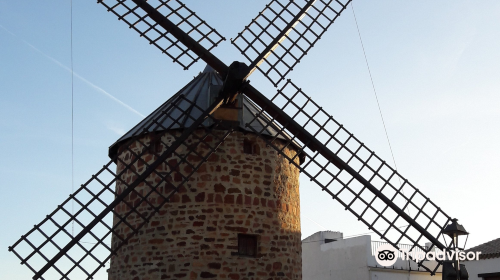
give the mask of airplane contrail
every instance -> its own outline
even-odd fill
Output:
[[[37,48],[33,45],[19,37],[0,24],[0,28],[1,28],[34,50],[47,58],[62,68],[71,73],[77,78],[84,82],[91,87],[97,91],[103,94],[114,101],[128,109],[130,111],[138,115],[144,119],[145,116],[130,106],[109,93],[100,87],[91,82],[80,75],[73,71],[68,67],[63,64],[56,59],[46,54]]]

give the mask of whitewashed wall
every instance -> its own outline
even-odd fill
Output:
[[[368,235],[346,239],[342,239],[342,234],[338,232],[317,232],[302,241],[302,266],[303,280],[441,280],[441,274],[439,270],[435,277],[426,272],[418,271],[415,263],[398,259],[394,266],[395,269],[380,267],[371,252],[371,237]],[[337,241],[325,244],[322,240],[326,238],[331,239],[338,239]],[[410,266],[412,271],[409,271]]]
[[[476,261],[468,261],[464,262],[465,265],[469,274],[469,280],[481,280],[483,279],[478,277],[478,274],[489,273],[495,273],[500,272],[500,258],[495,258],[491,259],[488,259]]]

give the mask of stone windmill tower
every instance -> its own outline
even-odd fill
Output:
[[[392,245],[409,244],[425,252],[448,247],[443,231],[452,218],[336,120],[299,87],[286,77],[348,6],[351,0],[272,0],[231,42],[251,64],[234,61],[228,66],[211,52],[224,38],[179,0],[97,0],[101,4],[185,69],[201,59],[211,66],[113,145],[108,152],[112,159],[54,210],[9,248],[35,275],[33,279],[96,279],[110,263],[109,278],[114,279],[301,279],[301,261],[298,177],[299,171],[371,230]],[[266,97],[247,80],[257,69],[279,89],[272,98]],[[432,274],[442,265],[416,259],[419,266]]]
[[[299,181],[299,170],[248,128],[243,125],[256,117],[258,109],[246,96],[240,95],[234,105],[218,108],[213,117],[232,124],[235,129],[225,140],[214,154],[193,174],[188,182],[159,211],[139,233],[118,251],[118,255],[112,258],[109,279],[159,279],[168,272],[169,278],[215,278],[242,279],[250,277],[264,277],[283,276],[287,279],[301,279],[301,247]],[[218,74],[208,66],[205,70],[175,95],[183,95],[204,110],[210,105],[210,100],[216,97],[223,83]],[[147,143],[155,149],[144,156],[153,161],[153,152],[161,153],[167,148],[161,143],[168,143],[173,139],[172,134],[179,134],[179,130],[189,127],[188,117],[184,116],[178,123],[172,125],[171,119],[166,119],[161,125],[169,130],[158,129],[142,136],[137,141]],[[130,147],[122,146],[136,133],[134,128],[110,147],[110,158],[118,153],[117,174],[131,162],[131,153],[138,154],[140,146],[134,144]],[[129,210],[126,203],[134,204],[138,196],[130,195],[116,207],[118,215],[114,217],[114,224]],[[152,122],[159,111],[169,110],[170,99],[135,127],[150,127],[147,122]],[[132,182],[135,171],[145,167],[137,162],[123,176],[124,182]],[[284,137],[276,133],[278,127],[267,127],[262,135],[269,138]],[[185,153],[180,150],[167,159],[170,164],[163,167],[174,166]],[[186,175],[192,171],[190,166],[185,163],[177,167],[179,173]],[[119,241],[118,235],[129,228],[124,225],[117,228],[117,235],[113,236],[112,243]],[[297,149],[292,145],[283,149],[292,158]],[[157,189],[165,196],[171,191],[164,184]],[[143,194],[150,189],[146,183],[136,187]],[[131,214],[126,221],[131,224],[139,220]],[[150,185],[159,180],[158,176],[149,176]],[[116,186],[118,194],[126,187],[118,182]],[[253,129],[261,130],[265,127],[256,121]],[[138,212],[146,212],[149,205],[137,208]],[[174,174],[170,180],[180,181],[182,177]],[[153,201],[159,198],[159,194],[153,194],[148,198]],[[177,112],[174,108],[167,113],[174,116]],[[216,131],[222,135],[226,131]]]

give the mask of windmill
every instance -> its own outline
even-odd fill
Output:
[[[346,8],[350,1],[272,1],[232,42],[250,62],[249,66],[235,61],[229,67],[209,52],[225,39],[180,1],[113,0],[115,1],[98,1],[110,11],[176,62],[186,69],[201,59],[211,67],[203,74],[221,82],[210,83],[210,95],[202,105],[199,99],[181,93],[174,96],[138,126],[133,129],[110,150],[111,160],[79,189],[9,249],[35,273],[34,279],[42,279],[52,273],[63,279],[71,279],[82,275],[90,279],[139,232],[145,228],[164,206],[175,199],[177,193],[212,156],[230,135],[242,127],[252,133],[342,205],[371,230],[396,247],[400,243],[409,243],[426,251],[448,247],[441,232],[452,219],[447,214],[368,148],[325,111],[286,76],[301,60]],[[274,97],[268,99],[246,80],[257,68],[279,89]],[[253,117],[238,125],[231,117],[222,117],[218,114],[240,108],[242,104],[249,104]],[[168,142],[156,139],[141,140],[154,132],[176,130]],[[419,265],[434,274],[440,265],[431,268],[424,260]],[[72,214],[66,207],[73,202],[81,208]],[[153,175],[161,179],[156,186],[148,182],[148,178]],[[67,229],[73,222],[78,228],[73,236]],[[120,158],[121,152],[128,152],[130,161]],[[190,167],[189,172],[178,172],[181,165]],[[83,245],[82,240],[93,240],[91,247]],[[34,243],[34,236],[42,236],[43,242]],[[114,217],[113,224],[105,223],[104,218]],[[419,245],[427,242],[434,244],[429,249]],[[173,155],[180,159],[174,163],[167,160]],[[138,222],[130,224],[128,218],[132,215]],[[118,233],[120,227],[127,229],[127,234]],[[402,228],[395,224],[401,221],[408,225]],[[108,242],[111,236],[116,237],[111,246]],[[288,152],[288,147],[294,147],[295,153]],[[113,166],[117,163],[122,165],[115,171]],[[148,191],[137,191],[146,185]],[[114,189],[115,184],[121,184],[121,188]],[[127,179],[123,178],[128,173],[133,174]]]

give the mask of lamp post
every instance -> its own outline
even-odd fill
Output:
[[[462,225],[458,224],[457,219],[452,219],[452,222],[446,226],[442,233],[448,235],[452,240],[453,248],[456,251],[454,265],[454,269],[452,269],[451,262],[443,263],[443,270],[442,274],[443,280],[450,280],[454,279],[461,280],[468,280],[468,274],[466,268],[465,270],[465,265],[461,264],[458,257],[458,250],[464,250],[464,248],[459,248],[458,236],[465,235],[469,234]],[[465,242],[464,245],[465,248]]]

